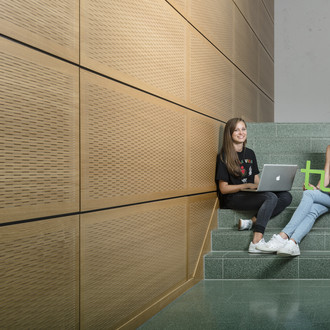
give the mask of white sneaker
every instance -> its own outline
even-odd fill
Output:
[[[284,246],[277,251],[278,256],[279,255],[288,256],[299,256],[300,254],[300,252],[299,245],[294,242],[293,240],[289,240]]]
[[[265,241],[263,237],[259,242],[254,244],[253,242],[250,243],[248,251],[249,253],[260,254],[268,253],[272,253],[273,252],[269,252],[263,251],[257,248],[260,247],[265,244],[267,243]]]
[[[238,226],[238,230],[242,231],[243,230],[250,230],[252,228],[253,224],[252,220],[247,220],[239,219]]]
[[[262,251],[269,252],[276,252],[285,245],[288,241],[288,239],[286,239],[282,238],[279,234],[274,234],[270,240],[266,243],[257,247],[256,248]]]

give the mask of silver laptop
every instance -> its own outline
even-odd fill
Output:
[[[263,168],[259,184],[257,189],[243,189],[242,191],[256,192],[271,191],[287,191],[291,190],[295,176],[298,166],[296,165],[274,164],[265,164]]]

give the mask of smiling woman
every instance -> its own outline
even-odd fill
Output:
[[[217,167],[216,178],[219,188],[220,205],[227,208],[239,210],[256,210],[256,214],[249,220],[239,219],[238,229],[241,230],[254,228],[254,232],[253,239],[249,247],[249,253],[268,253],[265,251],[258,249],[265,244],[263,237],[268,221],[283,211],[292,202],[292,195],[288,192],[257,192],[254,194],[242,190],[247,188],[253,190],[257,188],[259,183],[259,171],[255,154],[253,150],[246,147],[247,137],[247,129],[245,121],[241,118],[232,118],[227,123],[224,130],[223,143],[220,153],[217,160]]]

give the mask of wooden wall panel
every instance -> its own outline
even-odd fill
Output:
[[[176,11],[163,0],[150,1],[146,0],[136,1],[125,0],[115,1],[100,0],[96,2],[92,0],[81,0],[82,11],[81,32],[81,64],[89,68],[143,89],[157,94],[167,98],[177,100],[182,103],[186,98],[186,72],[185,21]]]
[[[187,8],[187,1],[190,1],[188,0],[168,0],[166,1],[170,4],[177,10],[185,16],[186,16]]]
[[[189,140],[188,151],[189,168],[188,177],[188,184],[189,192],[192,193],[207,191],[215,191],[215,185],[214,179],[215,171],[215,163],[218,150],[218,138],[220,123],[207,117],[192,113],[189,113],[189,131],[188,136]]]
[[[260,26],[260,33],[259,33],[261,41],[263,45],[272,59],[273,63],[274,61],[274,23],[268,13],[263,3],[261,3],[260,8],[259,22]]]
[[[72,216],[48,220],[24,223],[2,227],[0,233],[0,243],[1,247],[0,260],[1,267],[0,276],[0,323],[2,329],[79,329],[79,297],[78,236],[79,230],[78,224],[79,216]]]
[[[82,329],[114,329],[120,324],[124,323],[162,297],[168,292],[186,281],[186,252],[186,228],[187,202],[186,197],[174,200],[152,203],[86,214],[82,215],[81,234],[81,323]]]
[[[258,122],[274,122],[274,102],[265,95],[263,93],[259,92],[258,99]]]
[[[218,51],[206,41],[198,35],[191,33],[190,60],[190,101],[193,108],[203,113],[225,121],[232,117],[232,103],[233,75],[233,65]]]
[[[247,21],[262,44],[267,50],[271,57],[274,58],[274,24],[272,18],[269,13],[267,8],[262,0],[246,1],[248,0],[234,0],[239,9]]]
[[[235,36],[234,61],[238,68],[244,72],[255,84],[258,84],[258,65],[259,59],[258,55],[259,43],[257,38],[250,28],[248,24],[243,17],[236,7],[235,9]]]
[[[267,11],[270,15],[272,19],[273,23],[274,21],[274,0],[262,0],[262,1],[267,9]]]
[[[242,73],[238,70],[235,70],[234,97],[233,96],[234,101],[233,105],[235,117],[242,117],[247,121],[254,122],[258,120],[258,112],[256,111],[258,107],[258,88]]]
[[[0,19],[1,33],[5,35],[63,58],[78,63],[79,59],[79,0],[72,0],[68,1],[64,0],[50,1],[45,5],[38,1],[34,0],[26,0],[22,1],[16,0],[0,1]]]
[[[259,80],[261,88],[271,99],[274,99],[274,63],[270,56],[268,54],[264,49],[264,48],[260,46],[259,49],[259,64],[260,68],[259,73]]]
[[[79,126],[78,109],[79,71],[76,67],[23,46],[11,41],[1,38],[0,43],[1,69],[2,73],[0,78],[1,94],[0,131],[1,144],[0,179],[1,183],[0,204],[0,221],[4,222],[74,212],[79,210]]]
[[[81,71],[82,111],[82,210],[132,203],[185,194],[187,190],[186,134],[187,126],[186,121],[187,111],[174,105],[120,84],[85,71]]]
[[[204,36],[208,39],[222,52],[229,58],[233,58],[233,53],[234,17],[233,4],[232,0],[212,1],[214,0],[195,1],[191,0],[189,1],[190,15],[188,17],[192,24],[198,28],[198,30],[202,32]]]
[[[258,36],[259,36],[260,32],[260,26],[259,22],[260,16],[260,7],[262,4],[262,0],[255,0],[251,1],[247,0],[233,0],[241,13],[251,27],[254,33]]]
[[[191,277],[193,276],[199,261],[201,257],[201,252],[203,248],[204,241],[208,239],[209,232],[208,231],[208,227],[209,227],[215,200],[217,198],[215,193],[210,194],[202,195],[197,196],[189,197],[188,202],[189,207],[188,220],[188,248],[188,276]]]

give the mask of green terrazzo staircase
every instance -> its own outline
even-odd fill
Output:
[[[325,214],[317,220],[312,230],[300,244],[301,253],[300,257],[281,257],[274,254],[253,255],[246,252],[253,235],[252,231],[237,231],[238,218],[250,218],[253,212],[239,212],[222,208],[218,212],[218,228],[212,232],[212,251],[204,256],[205,279],[330,279],[330,213]],[[268,241],[274,233],[278,233],[290,219],[301,199],[304,176],[299,170],[305,167],[307,160],[311,160],[311,169],[323,169],[325,158],[325,151],[330,142],[330,124],[316,123],[312,124],[262,123],[248,123],[248,146],[254,150],[257,156],[259,169],[266,163],[297,164],[299,168],[291,192],[293,200],[289,208],[269,222],[265,234],[266,241]],[[310,177],[312,183],[316,183],[320,177],[315,175]]]

